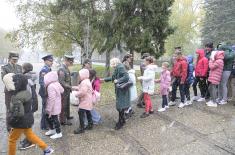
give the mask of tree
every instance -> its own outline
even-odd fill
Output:
[[[171,26],[175,27],[175,32],[167,38],[166,43],[166,45],[167,55],[171,55],[174,51],[174,47],[181,46],[182,46],[185,54],[190,53],[192,53],[199,45],[200,36],[199,29],[200,31],[202,13],[200,9],[201,4],[201,0],[175,0],[175,1],[172,8],[172,13],[169,21]]]
[[[204,44],[209,41],[214,42],[214,44],[218,44],[220,42],[235,43],[235,18],[234,20],[235,13],[235,9],[234,11],[235,5],[235,1],[233,0],[222,0],[224,1],[216,0],[206,0],[205,3],[204,7],[205,11],[205,17],[203,21],[202,36],[202,43]]]
[[[1,29],[0,30],[0,56],[3,57],[7,57],[9,52],[17,50],[16,49],[16,48],[14,44],[12,43],[7,39],[6,38],[7,32],[5,30]]]

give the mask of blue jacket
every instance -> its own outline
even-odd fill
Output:
[[[39,95],[42,97],[46,97],[46,94],[44,84],[44,75],[52,70],[51,69],[49,66],[45,65],[41,70],[39,74],[39,82],[40,86],[39,91]]]
[[[194,78],[193,74],[194,70],[193,57],[194,56],[190,55],[188,57],[187,55],[188,68],[187,81],[186,79],[187,84],[192,84],[194,82]]]

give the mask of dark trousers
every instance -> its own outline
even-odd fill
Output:
[[[168,106],[167,95],[162,95],[162,108],[165,108],[163,107]]]
[[[181,102],[184,103],[185,99],[185,89],[184,91],[185,84],[180,84],[181,80],[181,78],[176,78],[174,82],[173,81],[172,92],[172,96],[171,101],[173,101],[173,103],[176,99],[177,88],[179,87],[180,92]]]
[[[92,116],[90,111],[88,110],[83,109],[79,109],[78,114],[79,115],[80,127],[81,130],[84,130],[85,128],[84,118],[87,117],[88,123],[88,125],[93,125]]]
[[[211,83],[208,81],[208,78],[207,81],[207,87],[206,94],[205,95],[207,99],[210,98],[210,93],[209,88]]]
[[[46,98],[44,97],[42,97],[42,109],[41,118],[40,127],[42,130],[46,130],[48,127],[48,123],[46,119],[46,110],[45,112],[46,106]]]
[[[68,91],[66,90],[62,95],[62,106],[61,110],[60,119],[61,123],[63,123],[67,121],[67,120],[70,116],[70,91]]]
[[[199,86],[201,94],[201,97],[204,98],[206,97],[206,95],[208,88],[207,84],[206,77],[200,77],[202,78],[198,77],[197,78],[199,82]]]
[[[142,91],[140,95],[138,98],[137,104],[140,105],[145,105],[144,98],[144,93]]]
[[[190,84],[186,83],[184,87],[185,90],[185,94],[187,101],[190,101]]]
[[[125,123],[125,116],[124,115],[125,109],[121,109],[123,110],[118,110],[119,114],[118,125],[119,123],[122,127]]]
[[[11,127],[9,123],[8,116],[9,116],[10,106],[11,98],[13,94],[13,92],[5,91],[5,99],[6,113],[6,123],[7,131],[9,132],[11,129]]]
[[[58,117],[58,115],[52,115],[49,119],[49,114],[46,114],[46,119],[49,125],[49,127],[51,130],[56,129],[56,133],[60,133],[61,132],[60,123]]]
[[[199,95],[197,93],[197,89],[198,79],[196,78],[194,78],[194,82],[192,86],[193,86],[194,96],[195,96]]]

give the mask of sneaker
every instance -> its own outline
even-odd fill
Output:
[[[196,101],[200,102],[205,102],[206,101],[205,98],[201,98]]]
[[[211,104],[214,102],[211,100],[207,102],[206,101],[206,105]]]
[[[217,103],[215,103],[211,102],[207,104],[207,106],[212,107],[217,107]]]
[[[168,106],[163,107],[166,109],[167,109],[170,107]]]
[[[216,101],[216,103],[220,103],[221,101],[221,99],[217,98]]]
[[[61,133],[57,133],[49,137],[52,139],[57,139],[62,137],[62,133],[60,132]]]
[[[181,102],[178,107],[178,108],[182,108],[186,105],[185,104]]]
[[[50,155],[55,151],[49,147],[48,148],[44,150],[43,155]]]
[[[154,111],[152,109],[150,112],[149,110],[149,114],[154,114]]]
[[[139,117],[141,118],[145,118],[149,116],[149,114],[145,112]]]
[[[25,150],[35,146],[37,145],[33,144],[30,142],[26,140],[22,142],[20,147],[19,150]]]
[[[172,101],[171,100],[168,104],[169,106],[173,106],[177,104],[176,103]]]
[[[50,136],[56,134],[56,130],[54,129],[52,130],[50,130],[45,133],[46,136]]]
[[[192,99],[192,101],[196,101],[201,98],[198,96],[194,96]]]
[[[218,104],[223,105],[227,104],[227,101],[223,100],[222,99],[219,103],[218,101]]]
[[[190,100],[186,102],[188,106],[189,105],[192,105],[192,101]]]
[[[186,106],[188,106],[189,105],[187,100],[184,104]]]
[[[166,111],[166,108],[162,108],[158,109],[158,112],[162,112]]]

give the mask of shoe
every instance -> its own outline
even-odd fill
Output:
[[[194,96],[192,99],[192,101],[196,101],[201,97],[197,96]]]
[[[158,112],[162,112],[166,111],[166,108],[162,108],[158,109]]]
[[[217,103],[215,103],[211,102],[207,104],[207,106],[212,107],[217,107]]]
[[[206,105],[211,104],[214,102],[211,100],[207,102],[206,101]]]
[[[140,108],[144,108],[146,107],[142,104],[137,104],[137,107]]]
[[[187,105],[192,105],[192,101],[190,99],[188,102],[187,100]]]
[[[149,116],[149,114],[145,112],[139,117],[141,118],[145,118]]]
[[[78,130],[74,130],[74,134],[81,134],[85,132],[85,130],[80,128],[76,129]]]
[[[50,155],[55,151],[49,147],[45,150],[44,149],[43,155]]]
[[[163,107],[166,109],[167,109],[170,107],[168,106]]]
[[[56,134],[56,130],[54,129],[52,130],[50,130],[45,133],[46,136],[50,136]]]
[[[62,137],[62,133],[60,132],[61,133],[57,133],[49,137],[52,139],[57,139]]]
[[[217,104],[222,105],[224,105],[228,103],[226,102],[228,101],[222,100]]]
[[[186,105],[185,104],[181,102],[178,107],[178,108],[182,108]]]
[[[73,124],[70,122],[62,122],[61,125],[66,126],[64,125],[70,126]]]
[[[175,106],[177,104],[175,102],[171,101],[167,104],[170,106]]]
[[[116,122],[115,129],[116,130],[118,130],[122,128],[123,126],[123,124],[119,122],[117,124]]]
[[[26,140],[24,140],[21,144],[20,148],[18,149],[21,150],[25,150],[35,146],[37,145],[33,144],[30,142]]]
[[[221,99],[217,98],[216,101],[216,103],[220,103],[221,101]]]
[[[150,112],[149,110],[149,114],[154,114],[154,111],[152,109]]]
[[[205,98],[201,98],[196,101],[198,102],[205,102],[206,101]]]
[[[74,118],[73,116],[70,116],[66,119],[70,120]]]
[[[92,130],[93,128],[93,124],[88,124],[85,128],[85,130]]]

